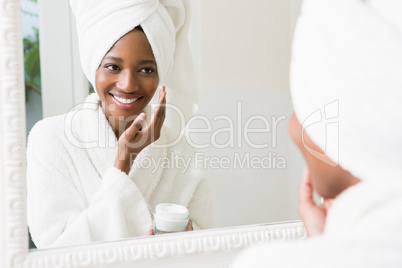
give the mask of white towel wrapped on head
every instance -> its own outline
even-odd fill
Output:
[[[402,10],[402,0],[373,0],[369,1],[353,0],[306,0],[297,27],[293,49],[291,72],[291,90],[294,108],[297,116],[311,138],[331,159],[360,179],[369,180],[401,179],[402,169],[402,115],[402,18],[394,14]]]

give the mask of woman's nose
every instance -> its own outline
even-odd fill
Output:
[[[129,93],[133,92],[137,90],[138,84],[136,80],[135,75],[131,72],[127,70],[127,71],[121,73],[120,77],[119,75],[119,80],[117,84],[117,85],[119,89],[128,93]]]

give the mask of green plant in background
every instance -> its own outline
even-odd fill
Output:
[[[35,92],[41,96],[41,86],[40,65],[39,42],[39,31],[37,28],[33,28],[35,32],[34,36],[23,37],[24,62],[25,74],[25,88],[26,102],[30,101],[29,100],[29,95],[31,91]],[[21,9],[22,14],[24,14],[35,17],[38,17],[38,14],[34,13]],[[37,3],[37,0],[24,0],[30,2]]]
[[[32,90],[41,96],[41,80],[40,65],[39,42],[39,30],[36,28],[34,28],[35,32],[34,36],[28,36],[23,39],[24,56],[25,76],[25,84],[26,102],[30,101],[29,100],[29,95]]]
[[[24,1],[31,2],[37,3],[37,0],[26,0]]]
[[[95,91],[91,83],[89,83],[89,94],[91,94],[95,92]]]
[[[41,84],[40,65],[39,42],[39,29],[34,28],[34,36],[23,37],[23,42],[25,82],[25,88],[26,102],[30,101],[29,100],[29,95],[31,91],[35,92],[41,96]],[[29,245],[29,249],[37,248],[32,240],[30,233],[28,229],[29,239],[28,238]],[[35,17],[38,17],[38,14],[34,13],[21,9],[21,13],[24,14]],[[24,1],[37,3],[37,0],[26,0]]]
[[[38,17],[38,14],[27,11],[23,9],[21,9],[22,14],[24,14],[35,17]],[[37,0],[25,0],[26,2],[30,2],[37,3]]]

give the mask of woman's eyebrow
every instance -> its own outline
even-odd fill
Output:
[[[107,56],[103,59],[107,60],[111,60],[119,63],[123,63],[125,61],[121,58],[120,58],[112,56]],[[154,60],[150,59],[148,60],[142,60],[139,62],[141,65],[152,64],[156,65],[156,62]]]
[[[106,59],[114,61],[121,63],[125,62],[123,60],[123,59],[111,56],[107,56],[103,59]]]
[[[141,59],[140,64],[144,65],[147,64],[155,64],[156,66],[156,62],[153,60],[142,60]]]

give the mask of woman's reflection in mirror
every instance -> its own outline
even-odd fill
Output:
[[[162,0],[98,1],[94,2],[71,0],[71,6],[76,18],[81,62],[84,73],[97,92],[87,97],[81,108],[63,115],[45,119],[37,123],[29,135],[27,151],[27,205],[29,230],[37,248],[56,247],[122,239],[153,234],[149,231],[153,224],[153,210],[158,203],[173,203],[187,207],[189,211],[189,225],[187,231],[214,227],[212,202],[209,186],[201,171],[190,165],[185,168],[174,164],[171,158],[178,157],[192,159],[193,151],[184,139],[171,142],[182,129],[167,113],[166,103],[174,105],[186,116],[191,116],[196,86],[187,41],[189,5],[187,0],[166,1]],[[151,105],[155,93],[157,98],[156,105]],[[171,104],[166,98],[170,95]]]

